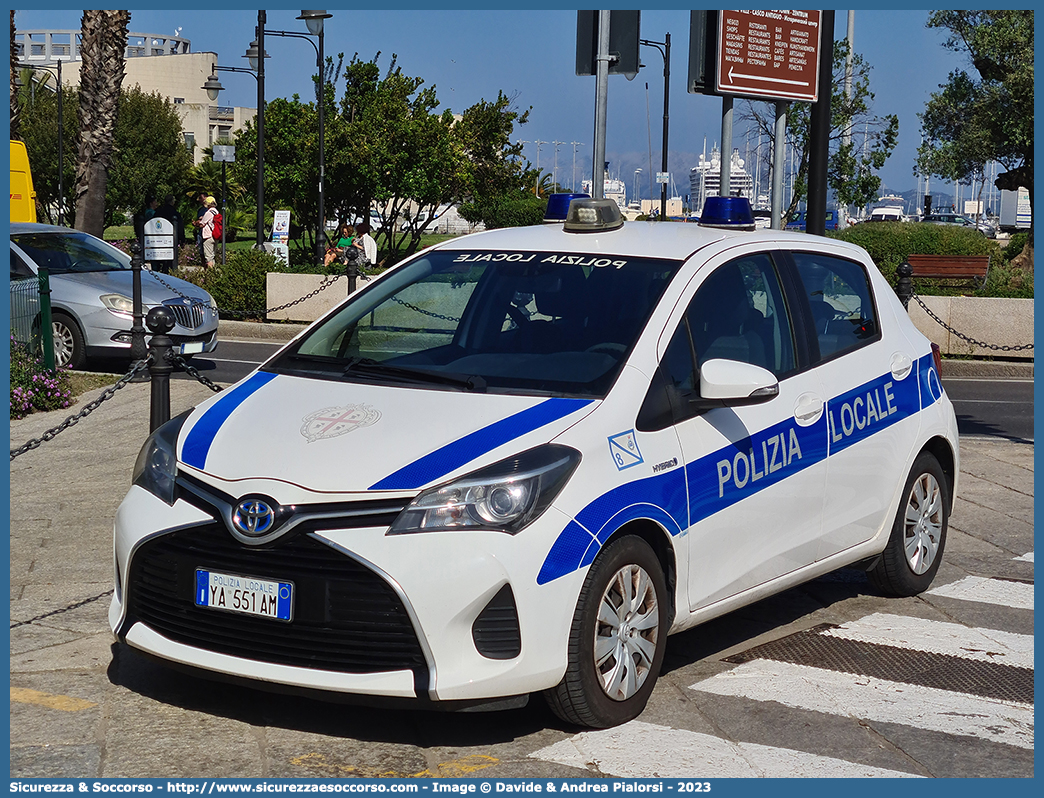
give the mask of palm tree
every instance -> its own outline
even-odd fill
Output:
[[[74,194],[76,228],[99,237],[103,235],[105,214],[105,198],[109,168],[112,160],[115,122],[124,73],[124,56],[127,43],[130,11],[84,10],[82,20],[79,123],[80,135]]]
[[[18,100],[18,79],[19,67],[16,53],[15,22],[15,11],[11,10],[10,15],[10,139],[20,139],[20,104]]]
[[[541,173],[538,189],[538,196],[547,197],[551,194],[560,192],[560,186],[554,181],[552,173]]]

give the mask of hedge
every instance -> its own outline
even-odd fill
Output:
[[[982,235],[979,231],[955,226],[900,222],[875,222],[854,225],[844,230],[828,232],[828,236],[858,245],[866,250],[882,273],[894,287],[897,281],[896,269],[912,254],[965,256],[970,255],[989,255],[992,259],[986,286],[976,291],[933,285],[926,281],[918,281],[917,292],[925,295],[959,293],[998,297],[1033,297],[1033,274],[1010,265],[1008,252],[1015,246],[1004,249],[995,241]]]

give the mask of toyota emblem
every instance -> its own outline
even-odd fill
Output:
[[[258,499],[245,499],[238,504],[232,516],[232,523],[236,530],[247,536],[260,537],[269,532],[275,524],[276,516],[275,510],[265,501]]]

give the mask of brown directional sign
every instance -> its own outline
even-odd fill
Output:
[[[724,10],[719,12],[718,20],[716,92],[722,94],[773,100],[817,101],[821,11],[767,10],[750,10],[738,11]]]

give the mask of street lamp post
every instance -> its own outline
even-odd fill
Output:
[[[258,88],[257,129],[257,157],[258,161],[257,176],[257,216],[256,249],[263,249],[264,243],[264,184],[263,180],[264,138],[265,71],[264,60],[269,57],[264,48],[266,14],[265,10],[258,10],[256,40],[252,42],[244,57],[248,59],[251,69],[257,73]]]
[[[662,143],[662,169],[663,173],[668,173],[668,139],[669,105],[670,55],[671,40],[670,33],[666,33],[664,42],[655,42],[647,40],[639,40],[642,45],[651,46],[659,50],[664,62],[664,103]],[[666,219],[667,183],[661,183],[661,219]]]
[[[534,192],[536,196],[539,196],[540,169],[539,165],[540,161],[540,155],[541,145],[548,142],[538,140],[534,140],[534,142],[537,146],[536,163],[537,177]]]
[[[574,141],[570,143],[573,145],[573,166],[571,178],[571,190],[575,192],[575,181],[576,159],[576,148],[579,146],[583,146],[583,143]]]
[[[217,100],[220,92],[224,89],[215,72],[222,71],[242,73],[251,75],[256,81],[260,80],[252,69],[214,65],[214,70],[202,87],[207,92],[209,99],[213,102]],[[258,184],[263,185],[263,161],[258,157],[257,164]],[[258,241],[263,243],[263,217],[259,215],[258,228]],[[225,162],[222,162],[223,191],[222,198],[222,214],[225,214],[224,188]],[[222,262],[225,263],[224,232],[222,232]],[[263,135],[259,132],[259,139]]]
[[[324,193],[325,171],[325,107],[324,34],[324,20],[333,17],[324,10],[303,10],[297,19],[304,20],[308,29],[308,34],[290,31],[266,30],[267,35],[301,39],[309,42],[315,51],[319,80],[317,95],[319,135],[318,221],[318,232],[316,240],[316,264],[322,266],[325,253],[325,202]],[[314,35],[318,41],[318,45],[310,39]]]
[[[554,190],[558,192],[557,175],[557,157],[560,145],[566,143],[557,140],[552,142],[555,146],[555,154],[553,174],[553,180]]]
[[[58,59],[56,63],[57,77],[57,129],[58,139],[57,148],[58,170],[58,190],[57,194],[58,206],[58,226],[64,226],[64,185],[63,174],[64,170],[63,137],[64,133],[62,69],[62,60]],[[49,72],[49,66],[39,66],[27,64],[19,64],[19,67],[27,68],[34,71],[42,71]]]

